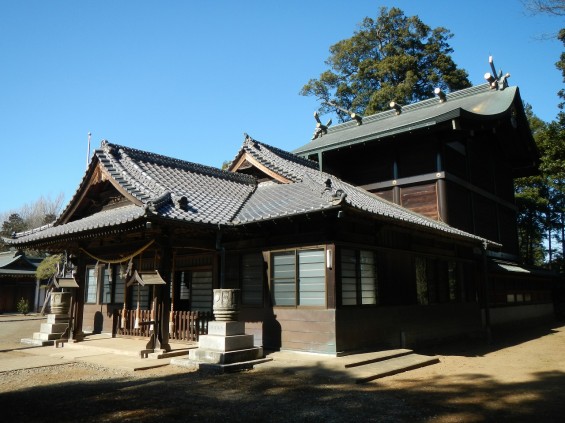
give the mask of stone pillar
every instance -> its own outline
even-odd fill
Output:
[[[213,289],[213,312],[216,320],[209,322],[208,327],[208,334],[199,337],[199,348],[190,350],[188,359],[172,359],[171,364],[179,365],[196,364],[200,367],[211,368],[221,371],[233,371],[252,368],[256,364],[267,360],[263,358],[263,347],[254,347],[254,336],[245,334],[245,322],[237,321],[240,303],[240,289]]]

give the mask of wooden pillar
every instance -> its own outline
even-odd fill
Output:
[[[445,179],[438,178],[436,185],[436,190],[438,209],[438,213],[439,221],[449,224],[449,220],[447,204],[446,187],[446,183]]]
[[[157,347],[167,351],[172,351],[169,342],[169,319],[171,307],[170,288],[172,283],[173,255],[170,238],[166,236],[160,240],[160,250],[159,273],[166,284],[164,285],[160,285],[156,291],[157,303],[161,305],[161,309],[159,319],[159,336],[157,340],[158,345]]]
[[[79,254],[77,258],[76,280],[79,287],[75,289],[74,301],[76,304],[76,311],[75,324],[73,336],[74,340],[81,340],[84,338],[83,325],[85,295],[86,277],[86,258],[84,254]]]

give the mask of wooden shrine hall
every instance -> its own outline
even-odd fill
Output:
[[[161,346],[166,349],[169,339],[197,340],[211,318],[212,288],[241,288],[241,314],[247,333],[255,334],[255,343],[267,349],[285,349],[331,354],[368,348],[412,346],[441,339],[480,333],[491,326],[553,315],[551,292],[554,279],[543,271],[525,268],[517,260],[516,211],[513,194],[513,178],[535,173],[538,158],[517,87],[494,88],[486,84],[407,106],[320,130],[316,138],[291,153],[247,137],[227,171],[103,141],[95,153],[73,199],[53,224],[17,235],[6,241],[16,247],[68,253],[78,287],[74,294],[78,307],[74,326],[76,339],[90,332],[110,332],[118,336],[149,336],[148,320],[159,325]]]

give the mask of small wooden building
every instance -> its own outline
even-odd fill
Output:
[[[487,157],[490,178],[503,173],[497,170],[500,162],[514,174],[528,171],[535,158],[517,91],[493,92],[479,88],[449,95],[445,103],[430,102],[405,108],[400,115],[388,113],[365,119],[360,127],[353,123],[342,124],[298,150],[304,158],[246,137],[228,172],[107,142],[97,150],[75,195],[54,225],[17,235],[8,242],[17,247],[31,246],[53,252],[66,252],[74,263],[77,292],[76,337],[83,332],[114,332],[117,336],[146,335],[147,325],[135,325],[136,321],[158,320],[165,348],[169,338],[184,339],[204,332],[212,305],[212,288],[241,288],[242,311],[240,316],[257,344],[274,349],[278,348],[332,354],[364,348],[407,346],[484,331],[493,317],[492,302],[499,282],[492,275],[518,274],[517,264],[509,264],[514,242],[508,227],[492,232],[487,228],[506,225],[512,210],[511,177],[500,189],[481,182],[474,188],[474,172],[463,175],[457,165],[470,171],[466,157]],[[538,292],[527,297],[525,284],[514,302],[530,307],[529,317],[547,314],[544,279]],[[490,134],[516,130],[504,140],[517,143],[504,161],[493,156],[504,150]],[[462,107],[446,110],[444,104],[457,104],[458,98],[470,105],[475,97],[487,115],[477,118]],[[492,105],[513,92],[508,112]],[[163,286],[130,282],[150,279],[164,281]],[[504,289],[520,290],[515,278]],[[484,141],[475,143],[472,133]]]
[[[19,251],[8,251],[6,252],[0,252],[0,313],[14,312],[18,311],[18,302],[22,299],[28,302],[29,311],[33,311],[38,304],[39,284],[36,277],[37,262],[27,258],[23,252]]]

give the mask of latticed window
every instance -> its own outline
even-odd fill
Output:
[[[101,266],[101,277],[102,283],[100,289],[101,304],[112,304],[123,303],[124,299],[125,281],[120,275],[119,266]]]
[[[365,250],[341,249],[341,301],[342,305],[373,305],[378,303],[378,291],[376,261],[374,252]]]
[[[325,257],[325,249],[310,249],[306,250],[294,250],[271,253],[271,284],[273,304],[277,306],[325,306],[326,302]]]
[[[264,264],[262,252],[253,253],[243,254],[241,257],[241,269],[240,273],[242,302],[243,305],[259,306],[263,305],[263,276]]]
[[[97,303],[97,282],[96,267],[87,267],[86,272],[86,282],[85,297],[86,295],[85,302],[88,303]]]
[[[458,277],[458,272],[457,263],[453,261],[448,261],[419,257],[415,257],[416,289],[418,304],[425,305],[452,302],[456,302],[461,300],[461,283]]]

